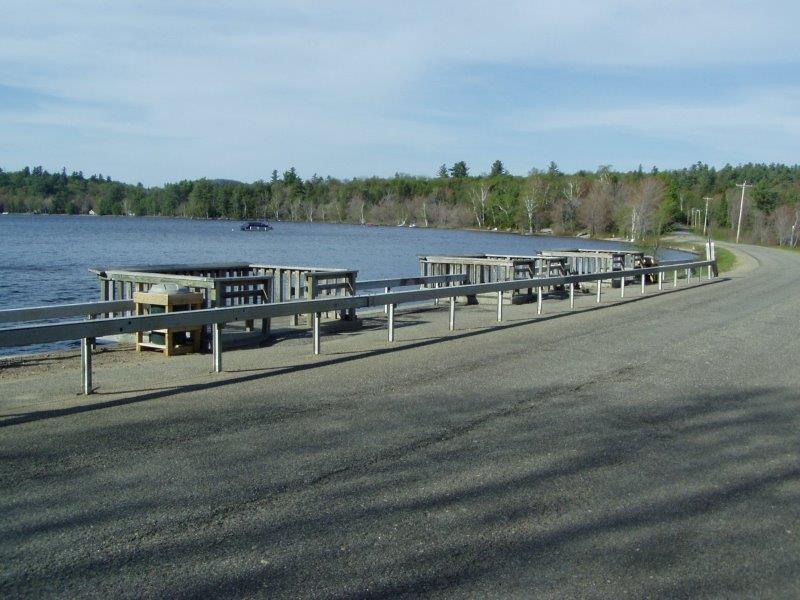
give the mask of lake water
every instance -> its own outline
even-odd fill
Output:
[[[417,255],[431,253],[473,254],[478,253],[532,254],[541,249],[590,248],[619,248],[619,243],[570,238],[513,235],[500,233],[394,227],[370,227],[317,223],[273,223],[274,230],[269,232],[240,232],[238,222],[155,218],[24,215],[1,215],[0,220],[0,308],[8,308],[99,300],[97,278],[86,269],[94,265],[99,267],[153,264],[244,261],[271,264],[304,265],[358,269],[360,278],[368,279],[419,275]],[[682,253],[669,252],[664,258],[679,258]]]

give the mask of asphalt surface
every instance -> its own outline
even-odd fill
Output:
[[[224,375],[210,375],[208,355],[163,359],[149,355],[97,364],[97,396],[79,397],[75,360],[28,371],[23,367],[0,380],[1,499],[0,506],[0,594],[4,597],[403,597],[800,597],[800,393],[798,317],[800,313],[800,255],[746,246],[751,256],[731,276],[675,290],[627,288],[625,302],[609,291],[600,309],[587,294],[570,313],[566,301],[545,300],[545,314],[537,318],[534,305],[506,307],[504,323],[496,324],[494,306],[458,307],[456,332],[447,332],[447,309],[398,315],[397,343],[387,344],[383,320],[371,320],[363,332],[324,336],[322,357],[311,357],[309,339],[290,339],[262,349],[226,352]]]

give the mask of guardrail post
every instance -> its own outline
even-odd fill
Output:
[[[659,271],[658,276],[658,290],[661,291],[663,290],[663,271]]]
[[[83,394],[88,395],[93,394],[92,385],[92,359],[91,346],[92,340],[89,338],[81,338],[81,371]]]
[[[574,308],[574,292],[575,284],[570,282],[569,289],[570,308]]]
[[[597,281],[596,300],[596,302],[599,303],[601,302],[602,279],[601,279]]]
[[[388,342],[394,342],[394,334],[395,308],[395,304],[388,304]]]
[[[455,297],[450,297],[449,318],[449,331],[453,331],[455,327]]]
[[[307,272],[305,275],[305,286],[306,298],[309,300],[316,300],[318,293],[317,286],[318,284],[316,276],[311,272]],[[313,315],[307,315],[307,319],[311,316],[311,320],[313,320]],[[298,286],[299,284],[300,276],[298,276]],[[308,327],[308,320],[305,326]]]
[[[497,295],[497,321],[502,323],[503,313],[503,292],[498,290]]]
[[[312,316],[313,342],[313,350],[315,355],[320,355],[320,327],[321,313],[315,311]]]
[[[537,315],[541,315],[542,313],[542,287],[537,287]]]
[[[389,307],[388,305],[384,305],[384,314],[388,314]],[[384,290],[386,294],[390,293],[390,286],[389,288],[388,286],[384,288]]]
[[[222,346],[221,335],[223,324],[219,323],[212,323],[212,342],[213,364],[213,370],[216,374],[222,372]]]

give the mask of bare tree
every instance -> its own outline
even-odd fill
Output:
[[[630,237],[632,241],[643,239],[647,234],[655,231],[659,206],[664,196],[664,187],[661,181],[653,177],[647,177],[639,182],[628,195],[628,205],[631,217]]]
[[[491,210],[495,213],[499,213],[499,219],[497,214],[493,217],[494,219],[495,225],[502,224],[505,222],[513,221],[514,203],[513,198],[506,196],[501,196],[496,198],[494,202],[491,205]]]
[[[302,202],[302,206],[305,213],[307,221],[312,222],[314,218],[315,206],[311,200],[306,200]]]
[[[555,203],[552,209],[552,221],[555,229],[557,228],[561,232],[573,231],[575,228],[577,212],[580,205],[580,195],[582,194],[581,183],[577,178],[569,178],[562,189],[562,198]]]
[[[425,196],[415,196],[410,203],[410,210],[416,220],[422,221],[424,227],[429,227],[428,208],[429,198]]]
[[[593,182],[586,197],[581,204],[578,211],[578,222],[588,230],[590,236],[594,236],[607,230],[611,222],[611,212],[615,194],[614,185],[609,178],[601,176]]]
[[[775,209],[773,225],[774,224],[777,241],[780,246],[786,245],[791,247],[793,244],[795,231],[797,224],[797,212],[787,205],[781,205]]]
[[[526,215],[529,233],[533,233],[534,229],[538,229],[538,215],[546,204],[546,198],[549,187],[539,175],[530,175],[526,182],[522,194],[522,202]]]
[[[488,185],[481,182],[470,190],[470,196],[472,203],[473,210],[478,227],[483,228],[485,224],[486,212],[490,189]]]
[[[291,199],[288,201],[288,205],[290,216],[290,221],[298,221],[299,203],[297,199]]]
[[[387,194],[371,209],[370,214],[372,221],[381,224],[395,224],[398,216],[398,210],[397,203],[394,196],[391,194]]]
[[[281,183],[273,184],[271,197],[269,200],[269,206],[274,215],[274,220],[276,221],[280,220],[280,215],[281,209],[286,203],[287,191],[285,186]]]
[[[358,222],[362,225],[366,224],[365,213],[365,202],[363,198],[359,193],[351,198],[348,204],[348,215],[349,221]]]

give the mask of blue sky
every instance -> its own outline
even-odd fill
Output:
[[[252,181],[294,165],[304,178],[316,173],[344,177],[408,173],[433,176],[439,164],[465,160],[476,175],[500,157],[512,173],[522,174],[555,160],[567,172],[610,164],[620,169],[687,166],[693,163],[800,162],[800,37],[796,33],[800,3],[724,1],[486,2],[352,2],[102,2],[98,1],[50,2],[6,0],[0,10],[0,168],[13,169],[40,164],[50,170],[81,170],[148,185],[204,176]]]

